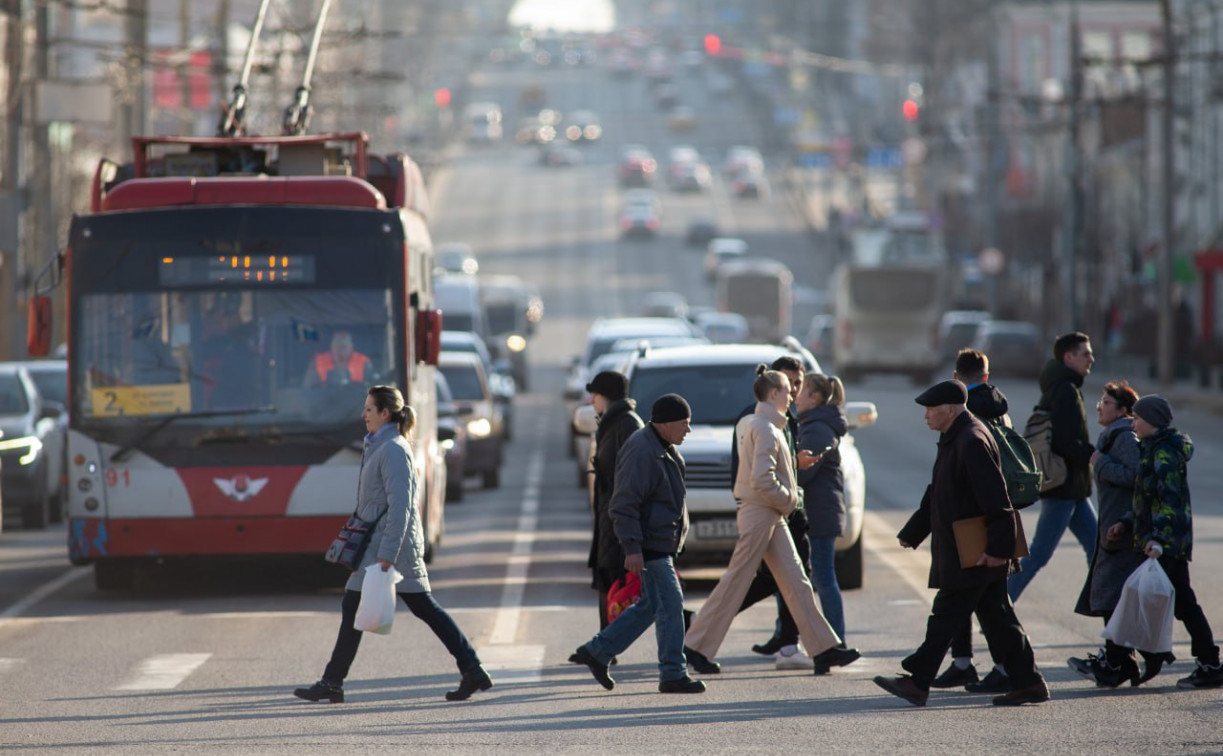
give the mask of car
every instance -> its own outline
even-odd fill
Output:
[[[468,142],[475,144],[485,144],[498,141],[502,138],[503,131],[502,122],[502,111],[497,103],[489,102],[473,102],[466,106],[463,113],[462,126],[463,135]]]
[[[592,143],[597,141],[601,138],[603,131],[598,114],[591,110],[576,110],[569,113],[566,119],[566,126],[561,130],[570,143]]]
[[[835,338],[835,319],[832,315],[821,314],[814,316],[811,320],[803,341],[804,346],[819,360],[835,364],[835,354],[834,350]]]
[[[685,238],[686,245],[695,246],[705,246],[711,240],[719,235],[718,225],[716,219],[708,215],[697,215],[689,222]]]
[[[539,163],[546,167],[567,167],[581,164],[583,160],[581,152],[568,144],[551,143],[541,147],[539,153]]]
[[[69,405],[67,381],[68,368],[66,358],[34,360],[16,363],[26,368],[44,402],[63,411],[58,419],[59,435],[47,441],[44,450],[48,457],[48,483],[47,494],[51,502],[50,522],[55,523],[62,521],[67,505],[67,450],[68,416],[67,409]]]
[[[439,371],[436,375],[437,427],[438,439],[443,450],[446,469],[446,480],[445,497],[446,501],[461,501],[464,497],[464,484],[467,453],[467,433],[465,424],[459,421],[457,407],[445,375]]]
[[[684,162],[672,163],[668,171],[668,184],[673,191],[692,191],[699,192],[707,190],[712,185],[712,175],[708,165],[702,161],[688,161]]]
[[[493,489],[500,487],[500,471],[504,456],[503,417],[500,406],[494,399],[484,367],[478,355],[467,352],[448,352],[444,350],[439,355],[438,371],[444,375],[455,401],[456,417],[466,430],[468,445],[464,475],[479,475],[484,489]]]
[[[708,242],[706,255],[704,261],[704,270],[706,278],[711,281],[715,280],[720,269],[724,263],[742,259],[747,255],[749,247],[745,240],[734,237],[717,237]]]
[[[435,251],[435,267],[442,272],[464,274],[473,276],[478,273],[479,265],[470,244],[459,242],[449,242],[438,245]]]
[[[942,314],[938,327],[937,340],[939,352],[944,360],[954,360],[960,349],[970,347],[975,340],[980,326],[991,318],[990,313],[982,310],[950,310]]]
[[[56,465],[62,458],[65,440],[60,421],[66,411],[62,404],[42,398],[30,372],[20,364],[0,363],[0,485],[6,522],[13,523],[16,516],[24,529],[44,528],[53,518],[53,508],[59,507],[59,501],[51,499],[50,478]]]
[[[657,171],[657,162],[650,151],[645,147],[638,145],[628,145],[622,149],[617,170],[617,180],[622,187],[649,187],[654,183]]]
[[[659,211],[653,206],[646,204],[629,204],[622,211],[619,218],[619,223],[621,234],[625,238],[636,237],[653,238],[659,233],[661,225],[661,219]]]
[[[687,300],[683,295],[672,291],[658,291],[648,293],[645,297],[641,315],[648,317],[663,317],[686,318],[688,310]]]
[[[712,311],[698,316],[694,321],[711,343],[719,344],[734,343],[743,343],[748,340],[750,333],[749,323],[743,315],[736,313]]]
[[[646,188],[635,188],[627,190],[624,194],[624,203],[625,207],[636,205],[643,205],[651,208],[658,212],[661,212],[661,201],[658,192],[652,189]]]
[[[684,105],[675,105],[670,111],[667,118],[668,128],[674,132],[688,132],[695,128],[697,124],[697,119],[696,112],[692,107]]]
[[[528,383],[528,355],[529,336],[536,330],[530,319],[531,305],[533,291],[519,276],[507,275],[484,276],[481,281],[481,299],[488,331],[487,339],[490,345],[490,350],[498,360],[508,362],[509,371],[517,387],[526,391]]]
[[[732,183],[732,190],[735,196],[742,199],[746,198],[757,199],[767,197],[770,192],[769,182],[762,171],[746,170],[737,174]]]
[[[751,387],[758,364],[769,364],[782,355],[796,356],[808,371],[821,372],[818,361],[791,336],[778,345],[707,345],[652,350],[632,360],[628,366],[629,394],[640,407],[650,407],[660,395],[672,392],[682,393],[692,408],[692,430],[681,448],[686,462],[686,502],[692,522],[682,559],[689,563],[719,561],[733,550],[738,534],[735,517],[736,505],[730,480],[732,437],[740,411],[752,403]],[[863,581],[862,533],[865,504],[865,470],[852,433],[843,437],[840,446],[847,513],[845,530],[836,543],[838,581],[843,589],[859,588]],[[851,430],[871,426],[877,418],[876,406],[869,402],[850,402],[844,405]]]
[[[510,372],[510,365],[507,361],[494,359],[485,341],[473,332],[443,330],[441,337],[441,347],[442,351],[470,353],[474,354],[479,358],[493,397],[499,406],[502,419],[501,431],[507,441],[512,437],[513,406],[517,391],[516,384]]]
[[[986,354],[989,360],[991,375],[1007,375],[1037,378],[1049,356],[1047,346],[1041,338],[1037,327],[1030,322],[989,320],[980,325],[972,347]]]
[[[756,148],[743,145],[736,145],[729,148],[725,157],[722,168],[724,175],[731,178],[735,177],[745,170],[753,170],[762,172],[764,165],[762,156]]]

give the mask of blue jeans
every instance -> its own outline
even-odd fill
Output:
[[[1029,556],[1020,559],[1020,571],[1011,575],[1008,581],[1008,591],[1011,601],[1015,602],[1038,571],[1047,564],[1068,526],[1082,546],[1089,564],[1094,553],[1097,537],[1097,514],[1090,499],[1042,499],[1040,513],[1035,533],[1029,545]]]
[[[835,571],[835,536],[822,537],[809,535],[811,570],[811,580],[819,597],[822,611],[829,624],[841,640],[845,642],[844,612],[841,593]]]
[[[641,573],[642,593],[638,601],[620,614],[615,620],[585,644],[591,654],[602,663],[609,663],[612,657],[621,653],[640,637],[652,623],[655,627],[661,681],[680,679],[687,676],[684,651],[683,594],[670,556],[646,561]]]

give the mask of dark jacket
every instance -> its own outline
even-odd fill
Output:
[[[1008,566],[961,568],[954,537],[953,521],[984,515],[987,529],[986,553],[997,558],[1014,554],[1016,526],[1001,469],[998,449],[988,429],[969,412],[960,414],[940,437],[931,483],[919,507],[899,533],[897,537],[916,548],[929,534],[931,538],[931,563],[929,586],[938,589],[968,588],[1007,579]]]
[[[1147,541],[1154,540],[1162,546],[1164,556],[1189,561],[1192,553],[1192,519],[1189,488],[1187,482],[1187,463],[1192,457],[1194,447],[1189,437],[1172,427],[1166,427],[1139,442],[1140,457],[1133,501],[1134,548],[1142,551]]]
[[[635,411],[635,399],[623,399],[611,403],[600,419],[595,436],[596,451],[592,463],[594,478],[592,507],[593,533],[590,553],[587,564],[592,570],[592,584],[597,590],[606,591],[624,574],[624,553],[613,529],[609,511],[609,505],[614,488],[615,467],[620,449],[632,434],[645,425]]]
[[[972,414],[981,419],[994,421],[1001,420],[1009,427],[1008,408],[1008,403],[1004,394],[994,386],[986,383],[975,384],[968,392],[967,408]]]
[[[1051,411],[1052,431],[1051,450],[1064,459],[1067,466],[1067,478],[1063,485],[1042,494],[1042,499],[1056,499],[1077,500],[1089,497],[1092,491],[1090,461],[1095,448],[1089,438],[1086,414],[1081,389],[1083,377],[1066,366],[1060,361],[1054,359],[1045,364],[1040,377],[1041,396],[1038,406]]]
[[[844,497],[844,483],[839,445],[849,429],[843,407],[826,404],[801,413],[798,418],[797,447],[818,454],[825,449],[831,447],[813,467],[798,472],[798,482],[801,487],[811,535],[817,537],[837,537],[843,533],[846,523],[846,507]]]
[[[1138,441],[1132,430],[1133,420],[1127,416],[1116,420],[1098,436],[1096,448],[1103,454],[1094,467],[1098,513],[1098,530],[1097,543],[1088,574],[1075,611],[1086,616],[1104,616],[1115,609],[1126,580],[1143,561],[1143,556],[1130,548],[1128,533],[1119,540],[1109,542],[1105,536],[1114,523],[1132,521],[1132,507],[1139,460]]]
[[[647,551],[675,555],[681,550],[687,533],[689,521],[685,504],[684,461],[677,449],[663,441],[652,425],[647,425],[634,433],[621,448],[616,464],[614,492],[608,506],[614,531],[626,555]]]

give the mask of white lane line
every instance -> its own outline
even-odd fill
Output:
[[[143,659],[128,681],[116,687],[115,690],[130,691],[169,690],[175,688],[188,676],[211,657],[212,653],[180,653],[157,655]]]
[[[501,601],[489,640],[490,645],[502,645],[513,644],[517,637],[527,576],[536,535],[543,468],[543,451],[537,448],[528,463],[521,509],[512,549],[508,560]]]
[[[484,647],[480,651],[480,658],[483,666],[494,675],[496,684],[519,683],[534,683],[542,681],[542,668],[547,647],[543,645],[497,645]]]
[[[21,658],[0,658],[0,675],[1,675],[14,670],[25,662],[25,659]]]
[[[929,561],[920,557],[916,552],[908,551],[900,547],[895,538],[895,528],[879,515],[868,510],[864,514],[864,523],[863,532],[864,544],[876,558],[890,568],[916,592],[926,605],[931,605],[933,600],[933,592],[928,586]]]
[[[12,620],[19,617],[46,598],[62,588],[92,573],[91,570],[76,568],[72,568],[37,588],[4,611],[0,613],[0,629],[4,628]]]

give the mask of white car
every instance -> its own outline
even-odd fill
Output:
[[[706,278],[711,281],[716,279],[718,271],[724,263],[744,258],[748,252],[748,243],[742,239],[731,237],[717,237],[709,241],[704,262],[704,270]]]
[[[687,504],[692,521],[683,558],[688,561],[720,559],[732,551],[738,535],[731,477],[731,449],[735,423],[741,411],[753,403],[751,389],[756,367],[788,354],[799,358],[809,371],[821,371],[817,361],[790,336],[780,345],[711,345],[660,349],[634,359],[627,368],[631,395],[640,407],[649,408],[657,397],[674,391],[684,396],[692,407],[692,431],[680,448],[686,461]],[[846,435],[839,446],[847,507],[846,529],[836,544],[838,581],[843,589],[859,588],[862,584],[863,560],[861,539],[865,504],[865,470],[852,433]],[[871,402],[847,402],[845,409],[851,430],[874,424],[878,412]]]

